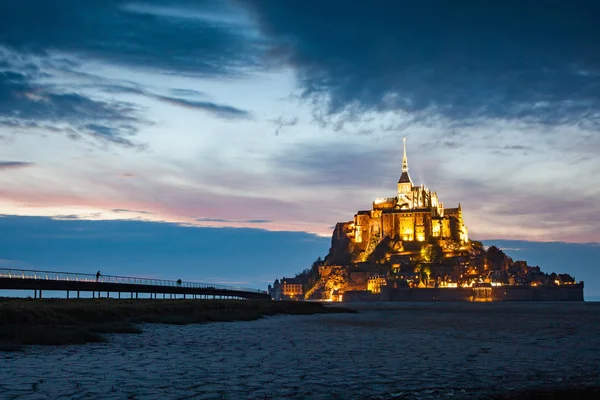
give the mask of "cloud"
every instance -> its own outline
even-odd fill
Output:
[[[280,134],[283,129],[283,128],[297,125],[299,119],[296,117],[284,118],[283,116],[279,116],[278,118],[268,121],[270,122],[274,125],[276,126],[275,134],[276,136]]]
[[[52,270],[87,273],[94,273],[98,270],[107,275],[144,276],[151,275],[165,279],[177,279],[213,282],[217,280],[247,282],[250,287],[264,288],[277,277],[292,275],[310,266],[315,259],[326,254],[330,245],[330,238],[295,232],[271,232],[260,229],[251,229],[182,227],[175,224],[135,221],[104,221],[54,220],[50,218],[13,216],[0,217],[0,252],[3,260],[28,269]],[[530,265],[539,265],[543,271],[572,274],[578,280],[585,280],[585,296],[600,296],[600,270],[592,267],[600,256],[600,247],[597,243],[577,244],[556,242],[544,243],[525,241],[490,240],[483,243],[506,249],[508,255],[517,260],[527,260]],[[513,255],[511,249],[521,249]]]
[[[136,125],[141,122],[136,106],[122,101],[93,99],[80,93],[65,91],[55,85],[38,83],[43,74],[39,70],[26,74],[9,70],[0,70],[0,126],[15,128],[44,128],[51,131],[64,133],[73,138],[79,138],[84,135],[103,141],[118,144],[129,147],[137,145],[129,138],[137,132]]]
[[[198,110],[209,113],[219,118],[228,119],[251,119],[252,115],[249,111],[240,109],[233,106],[215,103],[207,100],[195,100],[199,97],[205,99],[209,96],[195,90],[183,89],[172,89],[168,91],[177,96],[163,95],[154,93],[150,90],[144,89],[133,83],[113,81],[108,82],[104,79],[94,76],[87,76],[93,83],[79,86],[89,89],[98,89],[106,93],[115,94],[130,94],[143,96],[164,102],[170,104],[194,110]]]
[[[180,279],[203,282],[220,280],[248,282],[251,287],[266,288],[266,282],[272,283],[278,276],[291,275],[308,267],[319,256],[323,256],[329,246],[329,239],[300,232],[271,232],[260,229],[183,227],[176,224],[135,221],[102,221],[58,220],[42,217],[6,216],[0,219],[0,252],[2,259],[15,260],[28,263],[28,269],[53,270],[72,272],[93,273],[100,269],[104,275],[146,276],[152,275],[166,279]]]
[[[600,245],[596,243],[576,243],[550,242],[542,243],[530,241],[504,240],[485,240],[484,245],[495,245],[501,248],[511,257],[515,260],[526,260],[529,265],[539,265],[543,272],[568,273],[574,276],[576,280],[585,282],[584,293],[585,297],[600,296],[600,269],[594,267],[595,261],[600,255]]]
[[[596,195],[582,193],[577,196],[562,196],[550,197],[543,189],[530,185],[504,185],[500,182],[495,183],[465,179],[454,177],[451,185],[453,198],[457,198],[460,194],[468,193],[468,197],[463,195],[459,198],[464,211],[467,225],[472,228],[471,237],[480,239],[495,238],[515,239],[528,238],[541,241],[558,240],[567,240],[573,242],[584,242],[600,240],[600,206],[596,200]]]
[[[157,99],[171,104],[195,110],[199,110],[207,112],[221,118],[228,119],[251,119],[251,113],[247,111],[232,106],[213,103],[214,102],[189,100],[181,98],[172,97],[157,95],[151,97],[153,97]]]
[[[418,131],[413,133],[409,142],[409,166],[414,185],[424,184],[439,195],[446,207],[455,207],[460,201],[471,236],[476,239],[495,238],[529,239],[542,241],[559,240],[576,242],[600,240],[600,207],[597,201],[598,189],[587,182],[586,176],[591,176],[598,163],[590,159],[589,164],[552,170],[556,160],[566,160],[586,149],[577,147],[569,148],[569,156],[551,151],[543,141],[533,138],[506,147],[511,137],[456,140],[457,145],[449,149],[442,146],[434,147],[439,141],[426,135],[416,137]],[[281,148],[270,159],[271,168],[278,173],[271,178],[283,187],[302,188],[317,192],[319,201],[314,213],[322,216],[322,223],[349,220],[357,210],[369,208],[374,198],[395,196],[395,187],[401,168],[401,139],[386,137],[379,142],[357,144],[355,140],[346,140],[344,144],[326,142],[321,144],[303,143]],[[495,131],[490,125],[472,128],[485,136]],[[317,203],[315,196],[308,196],[301,202],[308,207],[310,201]],[[564,139],[570,144],[577,136],[575,131]],[[531,151],[531,156],[522,158],[521,151]],[[494,154],[497,148],[505,153]],[[589,144],[585,147],[599,148]]]
[[[255,0],[237,3],[251,11],[272,48],[269,55],[274,62],[285,62],[296,70],[303,96],[328,113],[400,110],[411,113],[437,114],[456,122],[469,124],[479,119],[496,118],[516,119],[549,124],[574,124],[587,129],[597,129],[600,125],[600,63],[598,48],[600,29],[595,17],[600,13],[600,4],[592,2],[554,2],[541,7],[538,2],[527,1],[490,4],[472,1],[450,2],[418,2],[378,1],[368,4],[338,0],[323,2]]]
[[[206,94],[203,93],[196,90],[188,89],[173,88],[170,91],[172,94],[178,97],[182,96],[185,97],[190,97],[199,98],[206,97]]]
[[[252,119],[251,113],[236,107],[211,101],[197,90],[173,88],[168,95],[160,95],[133,83],[123,84],[111,78],[101,78],[95,74],[97,69],[87,67],[99,60],[104,66],[130,67],[142,73],[146,70],[167,75],[214,77],[245,76],[253,70],[261,69],[257,58],[263,46],[247,25],[240,10],[218,1],[180,1],[175,4],[168,1],[153,0],[150,4],[116,0],[80,2],[73,0],[63,1],[50,7],[35,0],[26,0],[13,5],[0,4],[0,125],[17,130],[34,129],[62,133],[73,139],[89,138],[126,147],[141,146],[133,138],[139,131],[140,125],[149,123],[141,115],[144,108],[127,102],[115,100],[115,94],[140,95],[185,108],[202,111],[222,119]]]
[[[385,182],[393,184],[399,177],[400,167],[397,150],[389,147],[385,149],[374,149],[363,146],[348,144],[310,144],[306,143],[283,149],[272,157],[273,168],[279,171],[279,177],[283,182],[292,179],[296,185],[311,187],[327,187],[334,188],[355,186],[363,189],[373,187],[373,183]],[[396,170],[398,177],[393,175]]]
[[[211,222],[227,224],[265,224],[273,222],[272,220],[262,219],[237,220],[219,218],[215,218],[202,217],[194,219],[199,222]]]
[[[49,3],[31,0],[10,3],[0,2],[0,43],[20,52],[42,54],[50,49],[64,53],[76,54],[87,59],[96,59],[111,63],[151,69],[167,73],[177,72],[207,76],[227,76],[245,74],[248,70],[260,68],[259,56],[264,46],[254,33],[244,25],[244,15],[226,3],[217,1],[207,1],[181,0],[176,2],[156,0],[142,3],[125,0],[93,0],[85,1],[71,0]]]
[[[111,210],[111,211],[117,213],[127,213],[146,214],[152,214],[152,213],[148,211],[138,210],[125,209],[120,208],[116,208]]]
[[[34,164],[30,162],[10,161],[0,161],[0,171],[3,170],[14,169],[18,169],[32,166]]]
[[[55,215],[51,217],[54,220],[83,220],[94,219],[98,218],[102,216],[102,212],[93,212],[95,213],[81,214],[63,214]]]

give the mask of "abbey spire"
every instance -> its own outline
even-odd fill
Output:
[[[404,151],[403,155],[402,168],[402,172],[408,172],[408,165],[406,149],[406,142],[407,138],[403,138],[403,149]]]
[[[402,172],[398,182],[398,193],[409,193],[412,189],[412,181],[409,175],[408,170],[408,165],[406,149],[406,138],[403,138],[404,148],[403,158],[402,163]]]

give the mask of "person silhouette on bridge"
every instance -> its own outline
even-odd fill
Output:
[[[177,285],[180,286],[182,285],[182,280],[180,279],[177,280]]]
[[[99,279],[101,275],[100,271],[97,271],[96,276],[96,281],[98,282]]]

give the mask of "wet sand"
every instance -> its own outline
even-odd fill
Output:
[[[386,303],[382,304],[345,304],[359,310],[359,314],[328,314],[304,316],[275,316],[256,321],[177,326],[157,324],[145,324],[141,335],[110,334],[107,343],[60,347],[32,346],[19,353],[0,353],[0,398],[63,398],[272,399],[387,399],[398,398],[443,399],[482,398],[519,392],[526,389],[549,389],[600,386],[600,303]]]

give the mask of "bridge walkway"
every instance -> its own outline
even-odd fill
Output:
[[[19,269],[0,269],[0,290],[34,290],[34,298],[41,298],[44,291],[65,291],[69,299],[72,293],[76,298],[80,298],[81,292],[92,292],[92,297],[103,296],[110,297],[110,293],[117,294],[119,298],[123,297],[138,298],[140,293],[149,294],[151,298],[159,298],[159,294],[164,298],[171,298],[181,295],[185,298],[220,298],[258,300],[269,300],[270,296],[266,291],[227,285],[182,281],[108,275],[97,276],[93,274]]]

